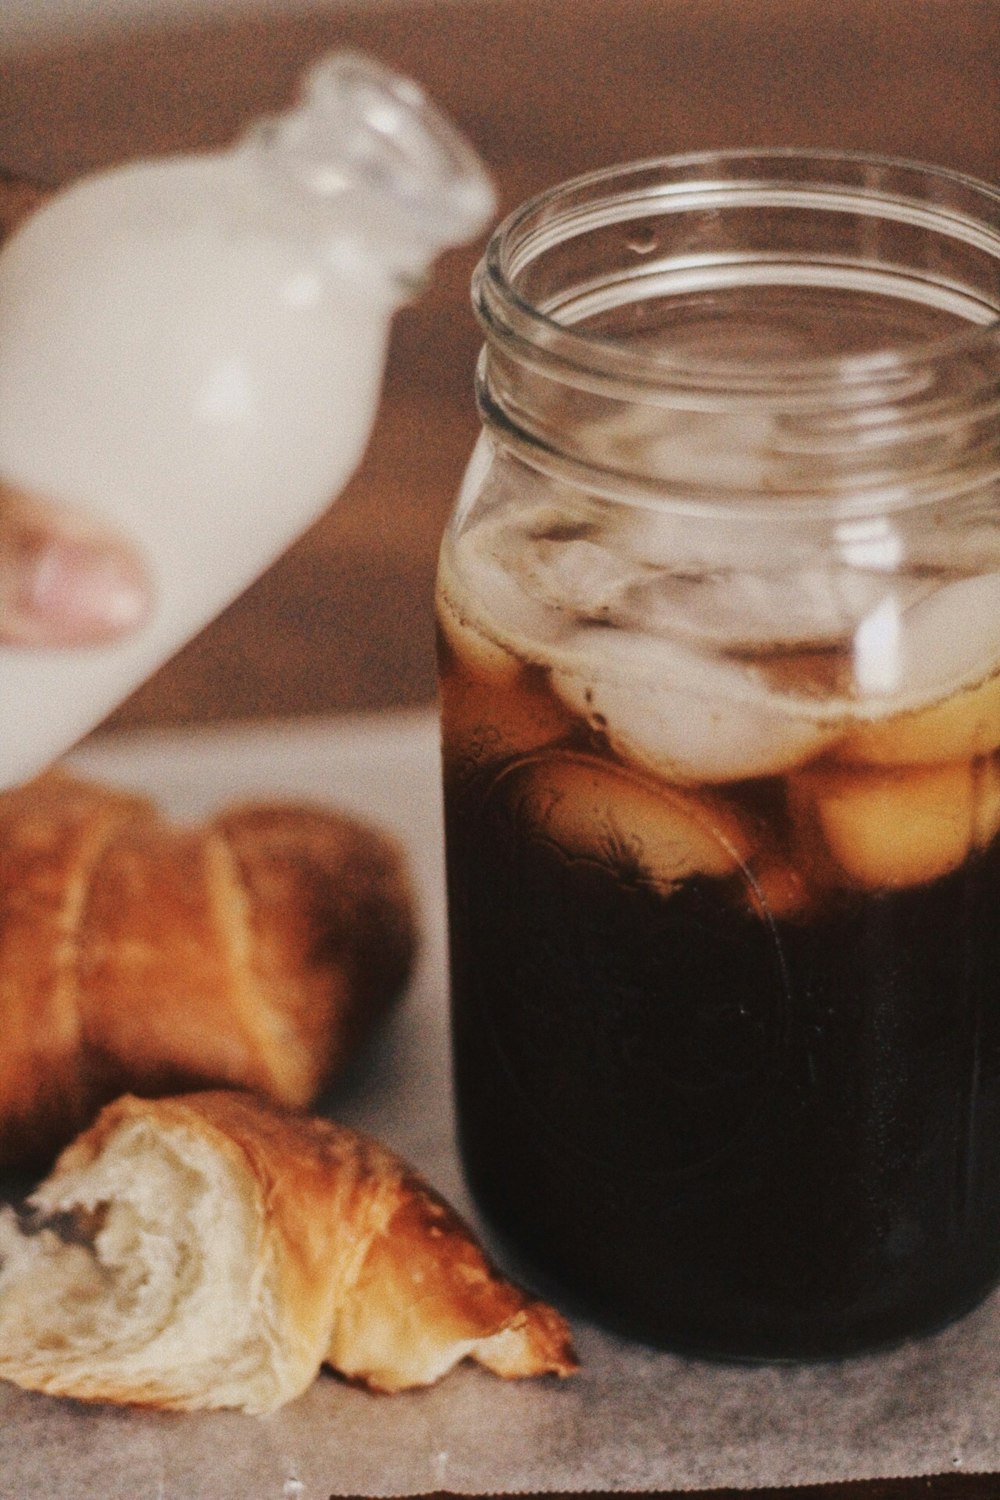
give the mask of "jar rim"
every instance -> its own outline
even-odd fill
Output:
[[[834,392],[850,405],[865,398],[872,388],[907,380],[923,365],[989,353],[1000,358],[1000,307],[987,304],[993,316],[960,329],[917,339],[900,348],[769,360],[765,369],[747,360],[706,359],[674,352],[649,353],[560,319],[520,293],[517,277],[552,245],[587,230],[601,206],[619,220],[647,217],[694,191],[708,199],[725,191],[764,203],[768,191],[829,208],[838,186],[851,194],[850,206],[886,217],[888,210],[987,250],[1000,262],[1000,187],[955,169],[906,158],[860,151],[787,147],[748,147],[648,157],[581,173],[530,197],[501,221],[491,236],[473,279],[473,306],[486,333],[512,344],[529,360],[574,371],[588,381],[625,383],[637,392],[660,388],[719,391],[753,398],[793,384],[807,399]]]

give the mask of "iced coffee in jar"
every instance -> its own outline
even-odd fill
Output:
[[[1000,197],[984,183],[911,164],[850,155],[773,153],[693,156],[593,174],[532,201],[500,227],[477,274],[473,296],[486,336],[477,382],[484,427],[443,544],[438,588],[456,1095],[461,1151],[476,1201],[498,1233],[574,1306],[638,1337],[697,1354],[754,1359],[825,1358],[875,1348],[939,1327],[978,1303],[1000,1275]]]

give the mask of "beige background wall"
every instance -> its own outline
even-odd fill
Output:
[[[463,126],[497,173],[504,208],[574,172],[632,157],[709,147],[797,144],[875,150],[931,160],[1000,181],[1000,0],[391,0],[284,10],[277,0],[260,0],[261,9],[214,0],[198,19],[178,14],[136,27],[132,7],[187,5],[185,0],[21,0],[0,0],[0,166],[57,181],[94,164],[140,153],[224,142],[253,114],[282,106],[305,62],[332,45],[359,45],[419,78]],[[438,538],[477,426],[470,382],[479,336],[468,306],[468,280],[478,249],[447,256],[425,298],[398,322],[383,411],[365,465],[341,502],[304,541],[118,716],[131,722],[284,712],[428,698],[434,691],[430,601]],[[52,38],[33,48],[11,45],[12,19],[60,5],[131,18],[89,40]]]

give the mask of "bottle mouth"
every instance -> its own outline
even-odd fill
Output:
[[[468,241],[484,227],[495,212],[496,198],[491,179],[470,144],[416,83],[364,55],[345,50],[323,57],[306,75],[299,107],[255,127],[250,137],[275,175],[280,174],[286,198],[293,201],[300,220],[321,228],[347,205],[357,225],[378,235],[406,258],[425,263],[441,249]]]
[[[813,389],[864,387],[873,380],[904,379],[909,368],[955,354],[1000,348],[1000,190],[969,176],[915,162],[867,154],[775,149],[701,153],[653,159],[582,175],[535,197],[505,219],[493,233],[474,279],[474,305],[485,329],[590,376],[654,388],[666,386],[765,395],[795,381]],[[666,335],[658,347],[636,317],[653,301],[722,295],[733,288],[799,289],[804,304],[810,292],[842,291],[845,310],[851,296],[889,299],[937,311],[940,329],[904,338],[890,335],[863,348],[737,354],[687,347]],[[588,263],[603,255],[599,271]]]

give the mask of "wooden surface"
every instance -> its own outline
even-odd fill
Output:
[[[88,167],[142,153],[227,141],[250,116],[284,105],[304,64],[331,45],[358,45],[419,78],[466,130],[496,173],[504,208],[574,172],[638,156],[708,147],[786,144],[869,149],[931,160],[1000,180],[1000,0],[480,0],[305,11],[289,19],[233,18],[150,33],[124,32],[34,55],[0,58],[0,164],[53,182]],[[381,417],[364,466],[336,507],[244,597],[113,716],[117,725],[283,715],[426,701],[434,695],[430,598],[438,539],[477,426],[470,384],[479,336],[468,307],[467,284],[479,247],[445,257],[428,295],[398,319]]]
[[[227,141],[249,116],[284,105],[303,64],[329,46],[356,44],[419,78],[462,125],[496,172],[505,211],[527,195],[577,171],[638,156],[709,147],[785,144],[867,149],[925,159],[1000,181],[1000,0],[481,0],[421,1],[403,6],[315,11],[287,19],[231,19],[148,34],[127,32],[37,55],[0,56],[0,164],[46,181],[64,180],[83,168],[141,153]],[[115,714],[116,726],[284,715],[427,701],[434,695],[431,600],[437,542],[476,429],[470,380],[479,339],[466,292],[478,247],[446,257],[426,298],[398,319],[379,426],[364,465],[336,507],[250,591]],[[1000,1477],[953,1476],[771,1493],[834,1500],[997,1500]]]

